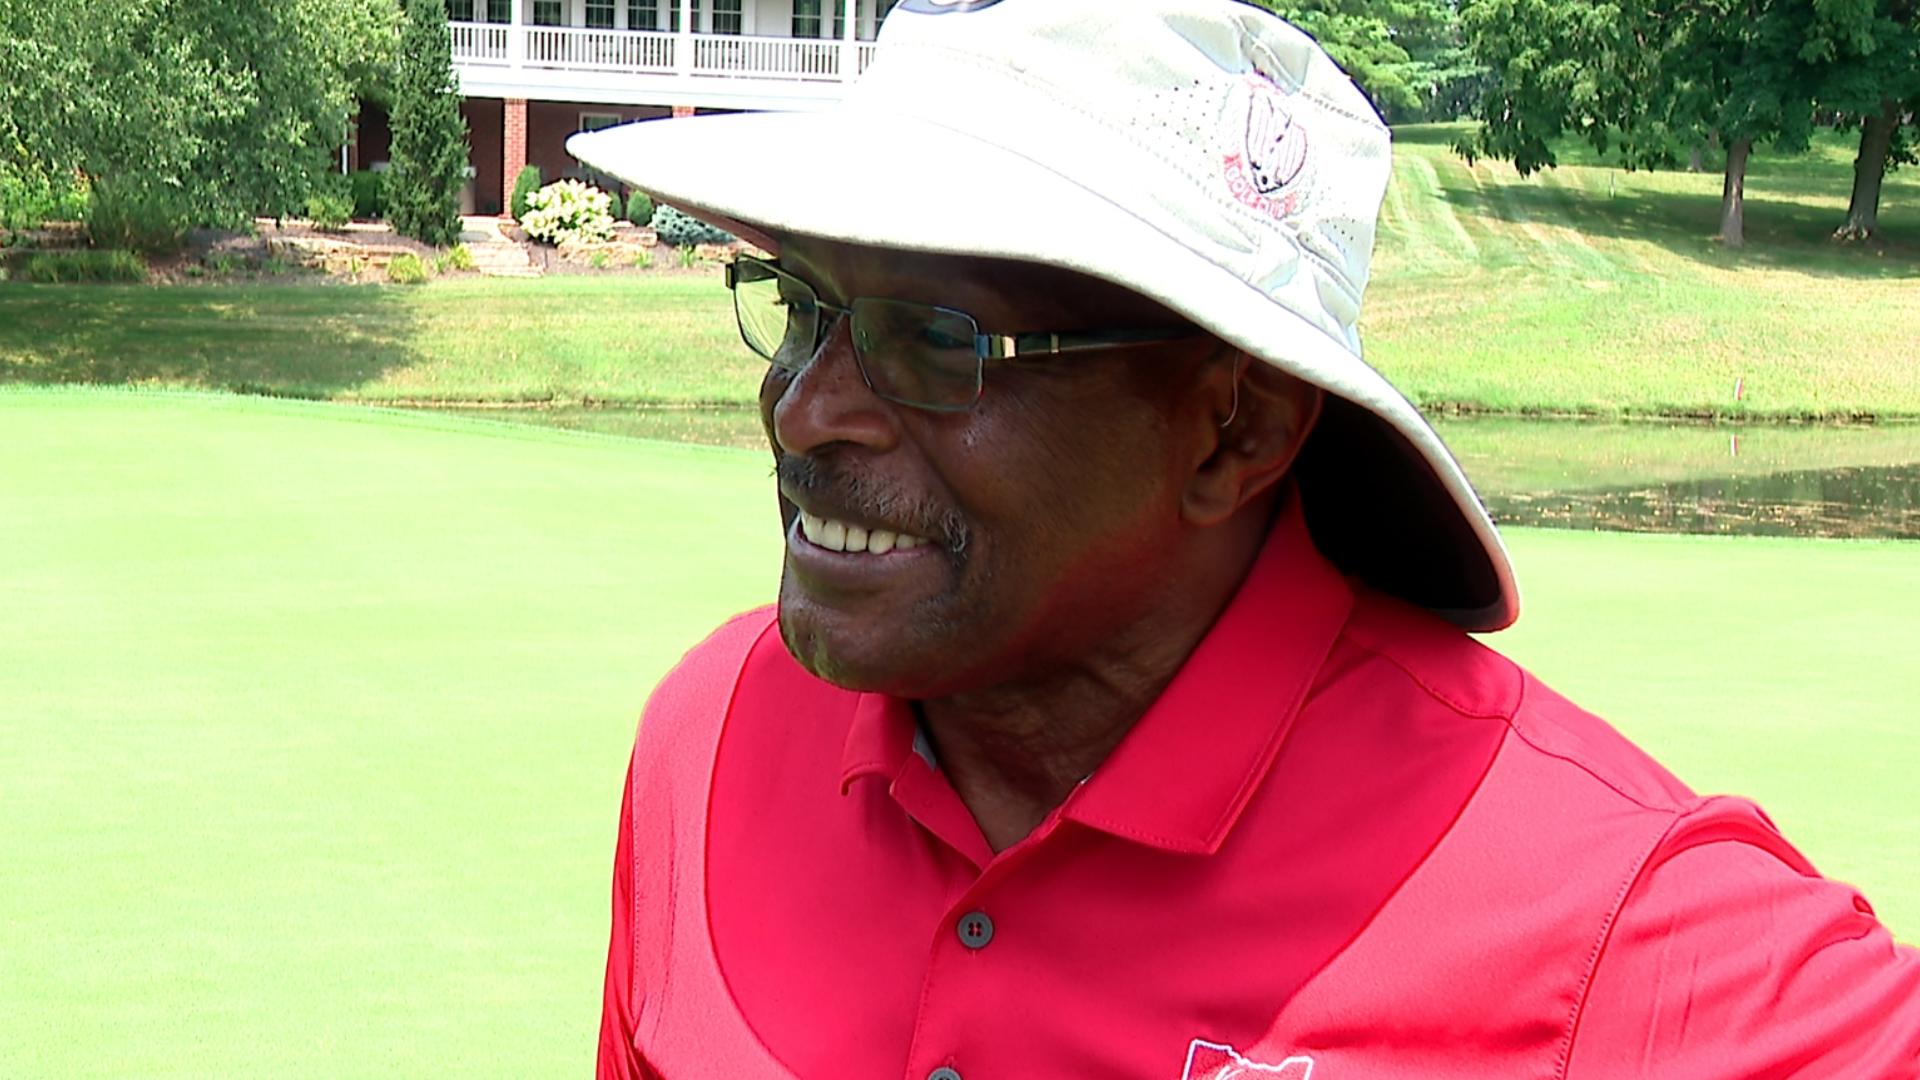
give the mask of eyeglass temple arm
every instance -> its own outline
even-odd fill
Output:
[[[1015,335],[977,335],[976,344],[983,358],[996,359],[1047,356],[1136,345],[1184,340],[1198,336],[1199,331],[1189,328],[1181,330],[1123,330],[1080,334],[1049,332],[1040,332]]]

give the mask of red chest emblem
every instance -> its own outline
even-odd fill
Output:
[[[1196,1039],[1190,1044],[1186,1067],[1181,1080],[1292,1080],[1311,1080],[1313,1073],[1313,1059],[1302,1055],[1290,1056],[1274,1065],[1249,1060],[1230,1046]]]

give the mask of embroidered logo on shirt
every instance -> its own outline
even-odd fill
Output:
[[[1302,1055],[1290,1056],[1276,1065],[1251,1061],[1228,1045],[1196,1039],[1190,1043],[1186,1065],[1181,1080],[1268,1080],[1279,1077],[1289,1080],[1311,1080],[1314,1064],[1311,1057]]]

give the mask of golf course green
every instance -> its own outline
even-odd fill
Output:
[[[331,404],[135,391],[0,389],[0,858],[0,1077],[569,1077],[591,1070],[619,787],[638,708],[660,673],[723,616],[772,598],[781,550],[764,455]],[[1910,661],[1920,594],[1920,544],[1515,532],[1510,533],[1528,608],[1518,627],[1491,640],[1640,740],[1698,789],[1753,795],[1825,872],[1861,886],[1899,937],[1920,942],[1920,873],[1913,870],[1919,669]]]

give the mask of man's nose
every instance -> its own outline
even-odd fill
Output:
[[[773,405],[772,426],[775,439],[783,452],[806,456],[834,444],[848,444],[882,451],[892,446],[899,436],[892,407],[873,393],[862,374],[852,344],[850,318],[837,318],[810,364],[789,379]]]

